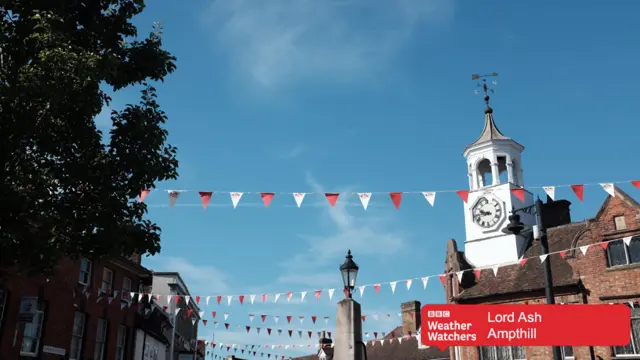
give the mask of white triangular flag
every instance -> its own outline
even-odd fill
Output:
[[[615,197],[615,188],[614,183],[602,183],[600,184],[607,193],[613,197]]]
[[[210,297],[211,296],[207,296],[206,299],[206,305],[208,306],[209,305]]]
[[[411,287],[412,283],[412,279],[410,279],[406,280],[406,282],[407,290],[409,291]]]
[[[464,271],[459,271],[456,273],[458,278],[459,282],[462,282],[462,278],[464,274]]]
[[[116,298],[118,296],[119,292],[120,291],[115,290],[113,293],[113,297]]]
[[[172,299],[172,295],[167,295],[167,305],[168,305],[170,304]]]
[[[175,316],[177,316],[179,312],[181,309],[182,308],[176,308],[175,311]]]
[[[299,316],[299,320],[301,324],[302,324],[304,320],[304,316]]]
[[[301,302],[304,302],[304,299],[307,293],[307,291],[303,291],[302,293],[301,291]]]
[[[174,190],[168,190],[168,192],[170,203],[170,207],[173,207],[177,201],[180,195],[180,191]]]
[[[623,242],[628,246],[630,246],[630,243],[632,239],[632,236],[628,236],[623,238]]]
[[[371,193],[358,193],[359,198],[364,209],[366,211],[371,197]]]
[[[331,300],[334,293],[335,289],[328,289],[329,300]]]
[[[423,195],[427,201],[428,201],[431,206],[434,206],[435,199],[436,193],[434,192],[423,192]]]
[[[394,292],[395,294],[395,291],[397,283],[396,281],[392,282],[389,283],[393,294]]]
[[[252,323],[255,317],[255,315],[253,314],[249,314],[250,323],[251,321]]]
[[[231,192],[230,195],[234,209],[236,209],[239,202],[244,193],[241,192]]]
[[[280,293],[276,293],[274,298],[274,302],[275,304],[278,300],[281,294]]]
[[[199,314],[199,318],[201,318],[201,320],[204,316],[204,311],[199,311],[198,314]]]
[[[229,307],[231,305],[232,297],[233,296],[227,296],[228,304]]]
[[[299,208],[300,208],[303,201],[305,197],[306,193],[293,193],[293,196],[296,203],[298,207]]]
[[[548,196],[553,200],[555,200],[555,186],[546,186],[542,188]]]
[[[277,324],[279,320],[279,316],[273,316],[275,323]]]
[[[589,247],[589,245],[584,245],[586,246],[581,246],[580,249],[583,255],[586,255],[586,253]]]
[[[134,292],[130,292],[129,294],[131,299],[133,299],[135,295],[135,293]]]
[[[382,347],[384,344],[384,339],[380,340],[379,340]]]
[[[185,296],[185,301],[187,306],[189,305],[190,297],[191,296]]]
[[[500,266],[498,265],[497,265],[492,268],[494,273],[494,276],[497,276],[497,273]]]
[[[256,296],[257,295],[253,294],[251,295],[250,296],[250,302],[253,306],[255,300]]]
[[[630,307],[633,308],[634,308],[634,302],[632,301],[628,301]]]
[[[113,296],[109,296],[108,298],[108,302],[110,305],[113,300]]]
[[[361,298],[363,297],[363,293],[365,288],[365,286],[359,286],[359,290],[360,292]]]
[[[122,304],[121,302],[121,310],[128,305],[126,304],[128,303],[123,302]]]
[[[226,321],[228,319],[229,315],[230,314],[225,312],[223,315],[224,315],[224,320]]]
[[[142,298],[143,298],[144,294],[140,293],[138,296],[138,302],[141,302]]]
[[[422,280],[423,285],[424,289],[426,289],[429,277],[423,277]]]
[[[540,255],[539,258],[541,263],[543,263],[546,259],[548,255],[546,254],[542,254],[544,255]]]
[[[324,317],[325,324],[328,324],[329,317]]]
[[[195,325],[196,320],[194,317],[192,320],[192,325]]]
[[[402,342],[402,337],[399,337],[398,340],[399,344],[403,343]]]

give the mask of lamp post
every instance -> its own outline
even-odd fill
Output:
[[[523,236],[531,240],[539,240],[541,247],[541,255],[545,256],[549,254],[548,238],[542,215],[542,201],[538,198],[534,205],[529,206],[518,209],[513,209],[509,218],[509,224],[506,228],[502,229],[503,233]],[[555,299],[550,260],[547,256],[544,262],[544,279],[546,300],[547,304],[555,304]],[[537,227],[532,228],[520,222],[519,212],[528,213],[534,212],[536,217]],[[554,360],[562,360],[561,347],[553,346],[553,356]]]
[[[344,286],[345,295],[347,295],[349,299],[353,299],[352,295],[355,288],[355,283],[359,269],[359,267],[353,260],[350,249],[349,249],[347,254],[345,262],[340,266],[340,270],[342,275]]]

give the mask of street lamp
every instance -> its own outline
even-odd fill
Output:
[[[346,258],[345,262],[340,266],[340,270],[342,275],[344,285],[345,295],[346,293],[351,300],[352,294],[355,288],[355,284],[357,276],[359,270],[359,266],[352,260],[354,259],[349,248]]]
[[[541,247],[541,255],[546,257],[544,264],[544,279],[546,299],[547,304],[555,304],[555,298],[552,278],[552,274],[550,260],[547,255],[549,254],[549,248],[547,234],[542,215],[542,201],[538,198],[534,205],[529,206],[518,209],[513,209],[509,218],[509,224],[506,228],[502,229],[503,233],[523,236],[527,239],[526,243],[539,239]],[[528,213],[534,212],[536,217],[537,226],[531,227],[520,222],[519,212]],[[560,347],[553,346],[553,354],[554,360],[562,360],[562,355]]]

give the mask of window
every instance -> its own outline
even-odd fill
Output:
[[[23,337],[20,353],[22,356],[37,357],[40,346],[40,340],[44,314],[39,303],[37,297],[25,297],[21,299],[19,319],[24,324]]]
[[[117,344],[116,353],[116,360],[124,360],[126,345],[127,328],[125,326],[121,325],[118,328]]]
[[[0,331],[2,328],[2,322],[5,308],[6,304],[7,293],[5,289],[0,284]]]
[[[607,249],[608,267],[621,266],[640,263],[640,236],[635,236],[629,241],[628,245],[621,239],[609,242]]]
[[[85,325],[85,314],[80,312],[75,312],[70,349],[69,354],[69,360],[80,360],[81,358],[83,341]]]
[[[105,294],[109,293],[113,288],[113,272],[109,269],[104,267],[103,272],[102,283],[101,288],[101,292]]]
[[[640,355],[640,308],[635,307],[631,309],[631,342],[626,346],[614,347],[614,352],[616,356],[621,356]]]
[[[98,319],[97,330],[96,342],[94,356],[94,360],[104,360],[105,347],[106,343],[107,335],[107,321],[104,319]]]
[[[614,216],[614,221],[615,229],[618,230],[625,230],[627,229],[625,221],[624,216],[616,216],[615,218]]]
[[[78,282],[83,285],[89,285],[91,281],[92,262],[84,258],[80,260],[80,267],[79,278]]]
[[[574,347],[568,346],[562,346],[561,349],[562,355],[564,359],[574,359],[573,348]]]
[[[493,346],[489,347],[480,347],[480,360],[526,360],[526,349],[521,346],[506,346],[500,347]]]
[[[123,278],[122,286],[121,299],[126,300],[130,300],[131,296],[130,295],[132,287],[132,282],[130,278],[126,277]]]

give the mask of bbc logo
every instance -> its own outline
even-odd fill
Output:
[[[450,316],[450,311],[446,310],[441,310],[433,311],[435,310],[431,310],[429,311],[428,312],[428,317],[431,318],[449,318]]]

